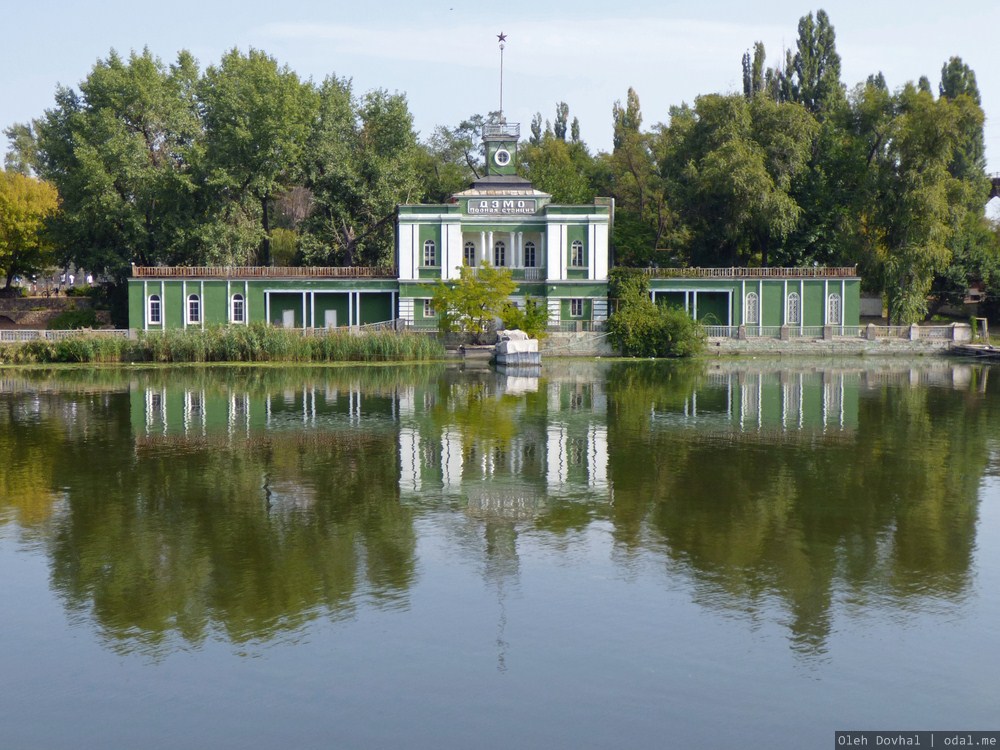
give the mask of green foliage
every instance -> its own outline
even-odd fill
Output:
[[[613,288],[618,306],[607,322],[611,341],[625,356],[642,357],[687,357],[697,355],[703,351],[705,343],[705,332],[702,326],[681,310],[658,306],[650,299],[648,277],[640,273],[620,273],[613,279]]]
[[[0,171],[0,265],[5,277],[4,289],[10,291],[15,276],[31,274],[50,264],[54,258],[52,242],[46,230],[46,222],[58,209],[59,197],[56,189],[52,184],[15,172]]]
[[[502,319],[509,297],[518,288],[508,268],[495,268],[487,261],[477,268],[466,266],[460,267],[460,278],[452,283],[438,281],[435,288],[432,305],[439,319],[439,327],[442,332],[462,332],[472,334],[477,342],[485,334],[493,330],[495,320]]]
[[[52,318],[46,327],[50,330],[68,330],[84,328],[96,328],[98,325],[97,315],[95,310],[88,308],[84,309],[67,310]]]
[[[541,339],[547,335],[548,317],[548,310],[545,303],[528,296],[522,309],[508,302],[501,315],[502,322],[505,329],[516,329],[524,331],[530,338]]]
[[[305,163],[305,185],[312,193],[314,209],[303,225],[305,233],[302,243],[304,261],[310,265],[390,265],[393,257],[393,235],[396,204],[418,202],[423,195],[419,179],[421,164],[426,165],[426,155],[418,148],[411,116],[404,95],[377,90],[355,100],[348,80],[328,78],[319,89],[319,115],[308,145]]]
[[[357,334],[346,332],[318,332],[313,335],[272,327],[258,321],[249,325],[141,333],[136,341],[115,336],[84,334],[62,338],[56,341],[38,339],[27,342],[0,345],[0,364],[15,364],[85,362],[100,363],[146,362],[167,363],[232,362],[348,362],[426,361],[444,357],[444,348],[435,338],[419,334],[385,331]]]
[[[527,144],[521,147],[519,163],[520,171],[537,188],[552,195],[553,203],[569,204],[592,203],[595,195],[590,177],[593,160],[582,143],[570,142],[551,134],[545,134],[538,145]]]

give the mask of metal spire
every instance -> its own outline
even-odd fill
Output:
[[[497,35],[500,53],[500,93],[499,116],[500,122],[504,124],[505,120],[503,113],[503,53],[507,36],[501,30],[501,33]]]

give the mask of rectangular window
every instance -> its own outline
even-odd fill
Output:
[[[571,317],[583,317],[583,300],[578,298],[570,299],[570,311]]]
[[[436,255],[436,246],[433,240],[427,240],[423,246],[423,266],[437,266]]]
[[[425,299],[423,302],[423,318],[429,318],[436,317],[436,312],[433,307],[432,300],[430,299]]]
[[[188,299],[188,323],[200,323],[200,298],[196,295],[191,295]]]
[[[149,323],[157,325],[161,323],[161,302],[158,295],[154,295],[149,298],[149,313],[148,315]]]
[[[232,322],[237,323],[244,323],[244,300],[242,295],[236,294],[232,300]]]
[[[528,268],[532,268],[536,267],[536,249],[534,243],[529,242],[525,244],[524,251],[524,267]]]
[[[583,243],[579,241],[574,241],[571,246],[571,252],[570,265],[574,267],[584,267],[587,265]]]

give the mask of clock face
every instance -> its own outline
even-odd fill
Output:
[[[494,156],[494,162],[499,166],[505,166],[511,162],[511,156],[509,151],[502,147],[495,151]]]

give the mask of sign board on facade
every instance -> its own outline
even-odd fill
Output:
[[[534,214],[536,210],[536,199],[470,199],[468,202],[467,213],[471,215],[515,215]]]

